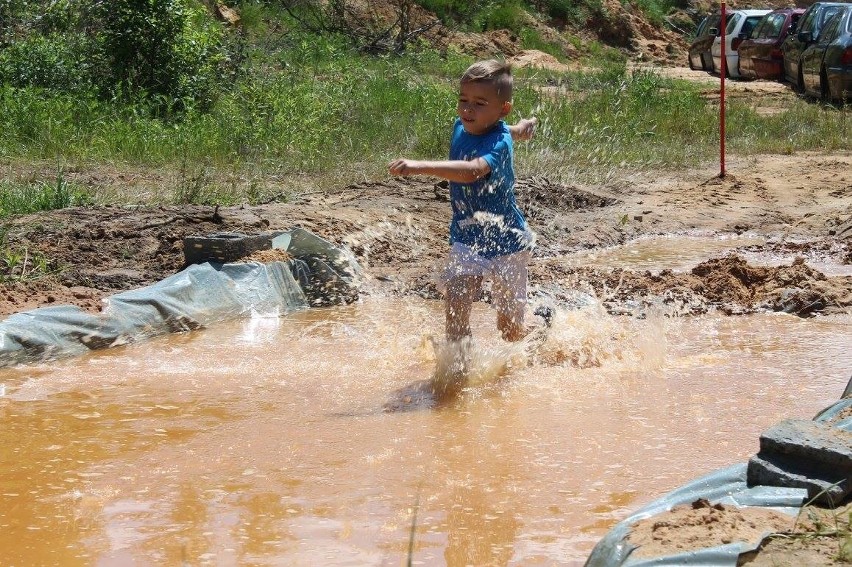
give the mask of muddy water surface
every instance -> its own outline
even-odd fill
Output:
[[[507,564],[581,564],[597,540],[630,511],[697,476],[745,460],[756,451],[760,432],[782,418],[809,418],[839,397],[852,369],[850,317],[802,319],[784,315],[631,319],[610,317],[594,307],[558,314],[549,341],[528,359],[502,346],[492,330],[494,313],[479,303],[473,313],[478,355],[487,376],[451,404],[435,409],[390,413],[382,411],[397,389],[429,377],[436,360],[426,336],[443,328],[440,302],[369,298],[354,306],[302,312],[283,318],[259,317],[58,362],[2,371],[0,451],[0,556],[4,565],[404,565],[414,522],[414,565]]]

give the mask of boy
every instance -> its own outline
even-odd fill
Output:
[[[523,140],[532,138],[537,119],[522,120],[509,127],[503,120],[512,109],[512,85],[511,64],[490,59],[472,64],[461,77],[457,107],[458,117],[454,123],[449,161],[422,161],[399,159],[389,163],[389,172],[394,175],[431,175],[449,180],[453,216],[450,225],[450,251],[447,269],[444,274],[446,306],[446,334],[448,342],[456,342],[471,336],[469,321],[472,305],[478,297],[484,278],[492,278],[493,302],[498,312],[497,327],[505,341],[517,341],[525,336],[524,318],[526,305],[527,267],[535,237],[517,206],[514,193],[513,138]]]

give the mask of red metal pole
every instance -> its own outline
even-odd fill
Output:
[[[721,0],[721,55],[720,78],[720,171],[719,178],[725,177],[725,116],[726,112],[725,97],[726,54],[726,40],[725,36],[726,22],[726,2]]]

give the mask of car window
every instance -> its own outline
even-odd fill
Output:
[[[846,30],[848,33],[852,33],[852,15],[850,15],[850,16],[846,18]],[[849,11],[852,12],[852,8],[848,8]]]
[[[837,10],[825,24],[820,33],[817,39],[817,43],[823,44],[824,43],[829,43],[835,39],[838,35],[839,24],[842,18],[843,13]]]
[[[740,35],[744,35],[747,37],[758,23],[760,22],[763,16],[760,15],[756,16],[751,16],[747,17],[740,31]]]
[[[819,25],[818,30],[821,30],[832,17],[836,14],[841,11],[841,6],[827,6],[822,12],[819,18]]]
[[[813,30],[813,24],[815,17],[815,9],[809,8],[800,22],[795,31],[809,31]]]
[[[762,18],[754,28],[751,33],[748,37],[751,39],[755,39],[765,37],[765,30],[769,27],[768,23],[770,19],[770,15],[767,15]]]
[[[768,14],[761,19],[761,20],[754,28],[749,36],[749,37],[754,39],[763,38],[767,37],[767,35],[772,26],[771,24],[772,16],[771,14]]]
[[[781,35],[786,17],[782,12],[778,14],[774,14],[768,15],[761,26],[760,37],[763,38],[776,38]]]
[[[742,19],[742,14],[734,14],[728,22],[726,29],[726,35],[732,35],[736,27],[738,22]]]
[[[709,18],[705,17],[699,24],[694,35],[694,39],[696,39],[702,36],[707,24]]]

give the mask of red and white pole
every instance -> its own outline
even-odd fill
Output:
[[[720,77],[720,171],[719,178],[725,177],[725,116],[726,112],[725,95],[726,55],[726,40],[725,36],[726,24],[726,1],[721,0],[721,19],[720,23],[721,29],[721,54]]]

